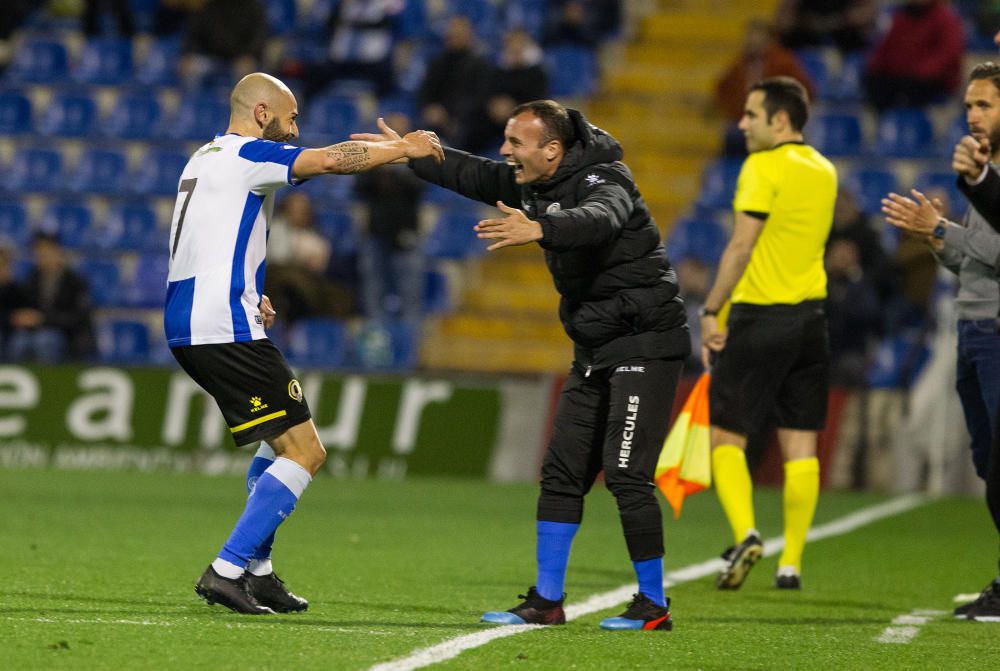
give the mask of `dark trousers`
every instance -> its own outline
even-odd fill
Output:
[[[956,388],[961,401],[967,427],[971,437],[972,458],[977,474],[985,480],[992,446],[997,428],[995,411],[1000,405],[1000,336],[995,319],[983,320],[958,320],[958,351]]]
[[[537,520],[579,524],[582,520],[584,500],[600,471],[604,469],[606,485],[616,499],[630,556],[633,561],[643,561],[663,556],[662,520],[653,482],[656,463],[669,427],[670,415],[682,367],[680,360],[634,360],[587,374],[574,365],[561,393],[557,408],[553,432],[543,464]]]

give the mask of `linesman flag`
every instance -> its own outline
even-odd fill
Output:
[[[708,488],[711,484],[711,460],[709,406],[709,388],[710,376],[707,372],[702,374],[691,391],[665,441],[655,471],[655,481],[674,511],[675,519],[680,517],[683,502],[686,497]]]

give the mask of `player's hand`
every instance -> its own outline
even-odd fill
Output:
[[[913,188],[912,193],[914,200],[891,192],[882,202],[882,211],[886,216],[886,221],[899,228],[923,235],[930,235],[938,224],[941,214],[939,210],[944,206],[938,198],[933,203],[922,193]]]
[[[496,241],[486,248],[489,252],[503,247],[522,245],[542,239],[543,235],[541,227],[539,223],[528,218],[522,210],[510,207],[498,200],[497,207],[509,216],[504,217],[482,220],[473,228],[477,231],[477,237],[481,239],[491,239]]]
[[[380,142],[392,141],[401,139],[400,135],[387,124],[383,117],[378,117],[377,124],[381,133],[351,133],[350,139],[359,141]]]
[[[263,322],[264,329],[268,329],[272,327],[275,321],[276,315],[276,311],[273,307],[268,296],[263,294],[259,305],[259,309]]]
[[[970,183],[974,182],[979,178],[989,161],[991,154],[991,147],[988,139],[978,140],[971,136],[964,136],[956,146],[953,155],[952,167],[955,172],[962,176]]]
[[[437,134],[431,131],[422,130],[418,130],[407,134],[402,138],[406,159],[413,159],[431,156],[439,163],[445,160],[443,148]]]
[[[702,363],[706,370],[711,367],[711,358],[712,352],[719,352],[724,349],[726,342],[726,332],[719,329],[717,317],[713,315],[703,315],[700,320],[702,343],[701,351],[702,357]]]

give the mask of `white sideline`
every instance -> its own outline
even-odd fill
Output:
[[[908,644],[919,633],[920,627],[932,619],[944,615],[946,611],[935,610],[917,609],[909,613],[898,616],[892,620],[891,626],[887,627],[875,640],[880,643],[889,644]]]
[[[538,625],[501,626],[457,637],[417,651],[406,657],[372,666],[369,671],[411,671],[454,658],[464,651],[484,645],[494,640],[542,628]],[[845,534],[881,519],[901,514],[926,503],[928,499],[922,495],[905,495],[871,507],[862,509],[838,519],[813,528],[808,535],[809,541],[818,541],[830,537]],[[628,584],[611,591],[595,595],[585,601],[566,607],[566,619],[570,620],[614,607],[629,600],[636,589],[636,584]],[[721,559],[715,558],[684,567],[666,574],[664,583],[666,587],[699,579],[716,573],[724,566]],[[769,556],[780,552],[784,545],[783,537],[767,539],[764,544],[764,555]]]

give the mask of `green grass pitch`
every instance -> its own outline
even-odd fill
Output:
[[[0,470],[0,669],[364,669],[485,628],[476,621],[483,610],[510,608],[533,579],[535,487],[458,480],[342,481],[318,477],[278,536],[274,565],[292,589],[311,600],[308,613],[254,619],[204,604],[193,592],[194,581],[214,555],[243,507],[242,480],[191,475]],[[880,669],[998,669],[996,646],[1000,625],[958,621],[949,615],[955,593],[977,591],[996,573],[997,543],[982,500],[948,498],[807,546],[802,593],[780,593],[771,586],[776,557],[764,558],[739,592],[717,592],[711,577],[672,586],[674,632],[602,632],[596,624],[622,607],[574,619],[563,627],[529,631],[490,642],[429,667],[440,669]],[[600,485],[588,498],[584,525],[574,546],[567,588],[570,603],[635,582],[611,497]],[[731,539],[713,492],[690,498],[680,522],[665,517],[668,572],[715,557]],[[817,525],[883,500],[872,494],[822,493]],[[907,643],[882,643],[877,640],[893,619],[917,610],[937,610]],[[758,525],[767,538],[781,534],[780,491],[756,491]]]

